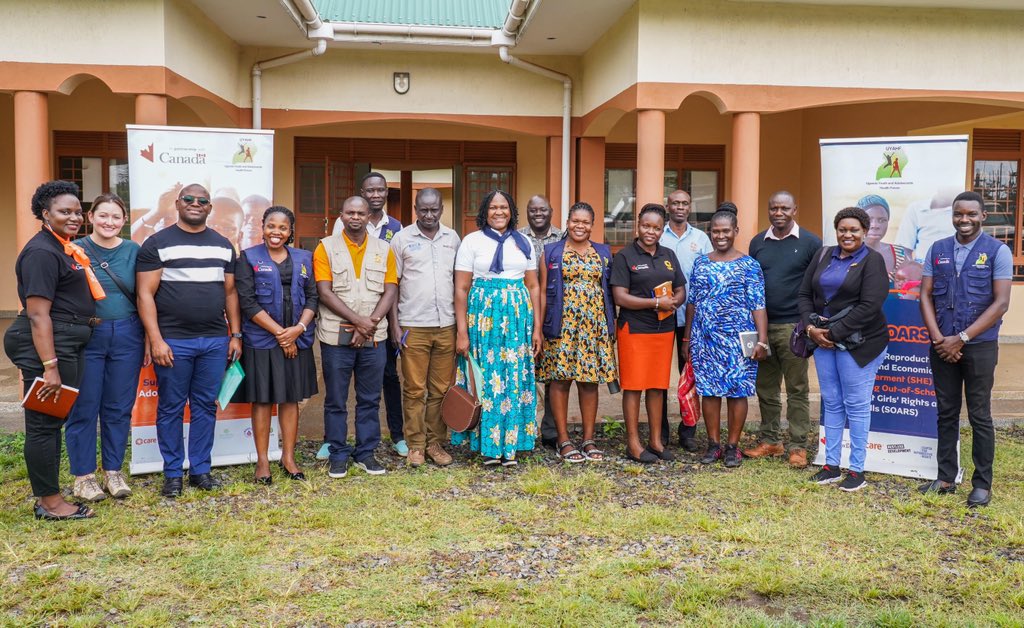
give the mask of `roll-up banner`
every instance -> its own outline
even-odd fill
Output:
[[[207,225],[230,240],[239,252],[262,241],[262,215],[273,199],[273,131],[253,130],[127,125],[132,239],[141,244],[151,234],[177,222],[175,201],[183,187],[195,183],[203,185],[210,193],[213,206]],[[132,444],[130,470],[132,474],[159,472],[163,466],[156,435],[156,413],[159,390],[153,367],[144,367],[139,377],[137,398],[132,417]],[[219,408],[211,464],[217,466],[255,462],[250,404],[230,404],[224,409]],[[276,415],[272,420],[269,456],[271,460],[280,460],[281,452],[278,442],[279,429]],[[186,404],[183,421],[187,449],[189,410]]]
[[[889,324],[888,356],[877,373],[871,404],[871,422],[865,470],[926,479],[937,478],[937,416],[932,375],[928,359],[930,339],[918,309],[924,257],[933,241],[955,234],[952,224],[952,200],[965,189],[968,137],[964,135],[820,140],[822,187],[823,242],[828,246],[837,244],[833,221],[839,209],[854,206],[864,208],[872,221],[865,242],[884,256],[891,290],[883,308]],[[825,438],[823,422],[819,429],[820,445],[815,464],[825,464]],[[848,430],[844,432],[842,466],[848,465],[850,443]]]

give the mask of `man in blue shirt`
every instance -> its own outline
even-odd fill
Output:
[[[660,244],[674,251],[678,259],[688,286],[695,259],[712,251],[712,247],[709,237],[702,231],[689,224],[688,219],[691,211],[692,201],[690,194],[683,190],[675,190],[668,195],[666,207],[668,214],[668,222],[660,239]],[[677,309],[675,332],[678,370],[682,371],[688,358],[688,342],[685,342],[685,306]],[[688,452],[697,452],[699,447],[694,438],[697,426],[685,426],[680,422],[679,431],[680,445]],[[667,445],[669,440],[668,405],[666,401],[662,422],[662,443]]]
[[[968,507],[986,506],[990,503],[995,440],[991,411],[991,393],[998,356],[998,333],[1002,317],[1008,310],[1013,272],[1012,254],[1006,245],[983,232],[982,225],[986,217],[984,198],[976,192],[963,192],[956,197],[952,206],[952,221],[957,235],[935,241],[928,250],[924,265],[920,302],[922,317],[932,340],[930,355],[938,414],[938,478],[919,487],[921,492],[954,493],[959,469],[958,446],[962,395],[966,397],[969,422],[972,428],[973,488],[967,499]]]

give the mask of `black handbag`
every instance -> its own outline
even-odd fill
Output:
[[[789,343],[790,350],[795,356],[806,359],[812,355],[817,346],[807,335],[806,330],[806,324],[802,318],[795,326],[790,338]],[[818,260],[819,266],[829,249],[829,247],[822,247]]]

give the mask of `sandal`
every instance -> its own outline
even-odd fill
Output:
[[[557,455],[564,461],[571,463],[580,463],[585,461],[588,458],[574,446],[571,440],[568,440],[558,444],[557,449]],[[570,447],[569,451],[563,453],[563,451],[566,447]]]
[[[597,448],[595,441],[589,439],[583,441],[581,444],[583,456],[584,455],[588,461],[602,461],[604,458],[604,452]],[[593,448],[588,450],[588,447]]]

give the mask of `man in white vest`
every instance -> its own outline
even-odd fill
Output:
[[[344,227],[341,234],[323,238],[314,253],[314,272],[319,298],[317,337],[320,342],[325,391],[324,415],[325,435],[329,448],[330,478],[346,477],[350,459],[354,459],[356,466],[371,475],[382,475],[386,471],[375,458],[374,452],[381,439],[379,415],[383,373],[386,362],[387,315],[397,295],[397,273],[394,255],[387,242],[368,236],[365,228],[370,209],[366,200],[357,195],[344,200],[340,217]],[[350,384],[354,375],[357,401],[355,412],[356,447],[347,443],[347,404]]]

